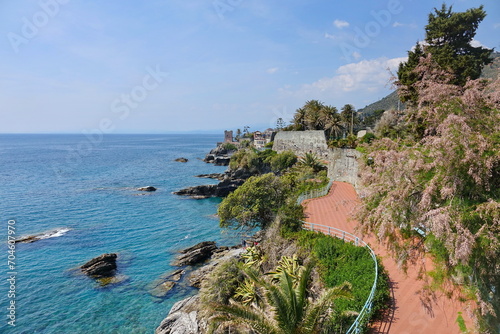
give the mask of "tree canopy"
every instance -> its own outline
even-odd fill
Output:
[[[287,199],[291,192],[291,186],[283,179],[274,175],[273,173],[258,176],[254,176],[248,179],[245,183],[223,200],[218,209],[218,214],[220,218],[220,225],[223,227],[235,226],[236,227],[255,227],[266,228],[275,218],[280,208],[285,205]]]
[[[352,124],[357,125],[359,122],[358,114],[352,105],[346,104],[342,109],[342,113],[339,113],[337,108],[332,106],[326,105],[322,102],[317,100],[308,100],[302,108],[297,109],[291,124],[287,129],[290,130],[300,131],[307,130],[324,130],[327,138],[339,138],[346,135],[351,129]]]
[[[468,79],[479,79],[483,66],[491,62],[490,57],[492,50],[481,46],[473,46],[472,43],[478,27],[486,15],[483,6],[470,9],[464,12],[452,12],[452,6],[447,7],[444,3],[440,9],[434,9],[434,13],[429,14],[428,23],[425,28],[426,34],[425,43],[417,43],[414,49],[408,52],[408,61],[400,64],[397,75],[399,84],[406,87],[400,95],[402,101],[417,102],[415,84],[421,77],[414,71],[418,64],[420,58],[430,54],[435,62],[444,69],[452,73],[450,84],[464,86]]]

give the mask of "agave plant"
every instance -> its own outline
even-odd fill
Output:
[[[239,285],[235,292],[234,298],[240,301],[244,305],[258,305],[262,301],[262,297],[258,287],[253,281],[249,279],[245,279],[241,285]]]
[[[300,266],[299,260],[295,253],[292,257],[282,256],[274,272],[267,273],[267,275],[271,276],[274,283],[278,282],[282,277],[282,272],[286,272],[292,278],[294,285],[300,280],[300,275],[302,272],[304,267]]]
[[[241,255],[242,259],[243,257],[244,265],[247,267],[251,267],[255,265],[259,266],[262,264],[263,260],[263,255],[261,251],[257,247],[253,246],[246,248],[246,252]]]

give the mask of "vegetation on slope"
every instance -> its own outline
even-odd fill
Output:
[[[356,247],[351,243],[313,232],[301,231],[282,237],[282,223],[279,219],[266,230],[266,236],[260,245],[247,248],[240,261],[233,260],[216,269],[202,286],[201,293],[203,303],[213,330],[218,333],[226,332],[230,329],[232,333],[257,333],[320,333],[339,334],[344,333],[350,326],[363,306],[370,293],[374,278],[374,263],[366,248]],[[373,310],[380,310],[386,305],[389,290],[383,270],[379,267],[381,273],[378,283],[379,289],[375,298]]]
[[[221,226],[237,228],[261,228],[267,233],[264,241],[258,246],[248,247],[240,262],[235,261],[225,264],[214,272],[211,278],[202,287],[201,294],[214,330],[223,332],[230,326],[232,332],[249,332],[249,328],[258,333],[343,333],[352,323],[368,298],[374,279],[373,261],[367,250],[333,238],[302,230],[303,208],[296,203],[297,197],[302,192],[324,186],[328,183],[325,168],[314,154],[308,154],[299,160],[290,158],[289,152],[280,159],[284,167],[281,172],[253,176],[222,202],[218,210]],[[280,155],[271,152],[259,153],[247,150],[236,153],[235,166],[260,165],[271,161]],[[385,275],[381,275],[379,285],[383,295],[388,296],[388,288]],[[382,308],[387,299],[376,297],[377,303],[373,310]],[[346,298],[346,292],[353,290],[348,294],[353,298]]]
[[[444,63],[445,53],[455,46],[445,35],[440,49],[436,43],[432,49],[423,48],[421,55],[406,73],[400,73],[400,91],[404,96],[414,98],[414,104],[402,113],[393,115],[392,121],[379,126],[381,138],[361,148],[366,153],[362,167],[362,180],[366,188],[363,195],[363,206],[358,216],[364,230],[373,232],[392,249],[398,260],[403,264],[417,263],[422,256],[430,255],[435,261],[435,270],[427,274],[434,279],[434,287],[443,287],[450,283],[461,290],[460,298],[477,300],[483,333],[498,327],[496,315],[500,315],[500,178],[500,82],[487,82],[476,78],[476,70],[456,72],[455,63]],[[430,16],[427,39],[435,40],[438,29],[444,29],[460,15],[443,8]],[[460,26],[465,30],[461,33],[454,30],[456,34],[472,38],[481,18],[480,9],[466,12],[467,17],[475,13],[476,23],[470,31],[471,22]],[[480,49],[478,60],[470,63],[475,69],[485,63]],[[410,83],[404,80],[409,75],[416,80]],[[450,293],[458,289],[448,287]],[[439,24],[435,21],[437,15]]]
[[[270,149],[260,152],[244,149],[235,153],[231,161],[231,168],[246,168],[252,170],[269,171],[269,173],[251,177],[241,186],[223,200],[218,209],[221,227],[246,228],[267,228],[278,216],[287,221],[283,228],[297,230],[301,228],[301,221],[304,216],[302,208],[296,201],[298,195],[302,192],[325,186],[328,182],[325,168],[314,155],[309,154],[298,162],[296,156],[291,152],[285,152],[278,154]]]

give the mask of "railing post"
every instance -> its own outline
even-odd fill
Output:
[[[355,239],[355,246],[359,246],[358,245],[359,238],[357,236]]]
[[[331,229],[332,228],[328,227],[328,235],[331,236]]]
[[[342,231],[342,240],[345,241],[345,231]]]

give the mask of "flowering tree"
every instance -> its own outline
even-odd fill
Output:
[[[365,187],[361,194],[364,199],[358,214],[363,232],[373,232],[390,247],[402,265],[417,261],[425,254],[430,254],[437,268],[450,282],[466,285],[474,291],[482,314],[500,315],[500,104],[498,82],[490,83],[480,80],[470,80],[463,86],[453,84],[453,74],[437,64],[430,55],[421,58],[414,70],[420,80],[413,85],[418,96],[416,107],[406,111],[405,124],[407,130],[398,139],[393,136],[381,138],[365,148],[367,152],[361,171],[362,181]]]

